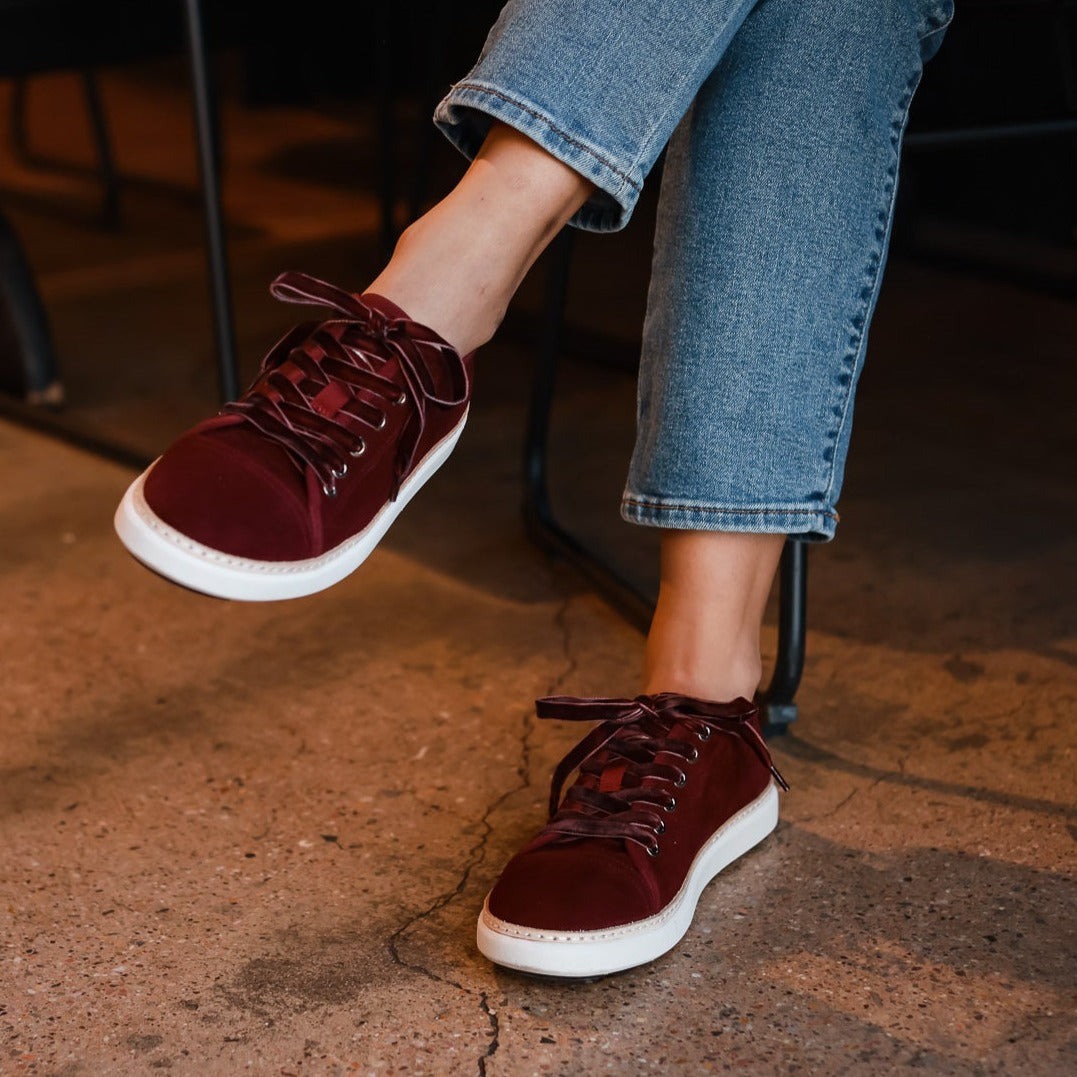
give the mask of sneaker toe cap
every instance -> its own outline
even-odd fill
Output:
[[[636,922],[652,915],[656,912],[654,895],[618,842],[603,842],[598,849],[594,843],[555,845],[521,853],[509,863],[489,897],[489,910],[493,916],[508,923],[542,930],[581,931],[599,930]]]
[[[233,556],[265,561],[292,561],[315,556],[303,479],[282,451],[248,434],[240,427],[204,430],[196,429],[180,439],[158,460],[147,475],[143,492],[147,505],[159,519],[179,533],[207,547]]]

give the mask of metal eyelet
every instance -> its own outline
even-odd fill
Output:
[[[405,404],[407,401],[407,394],[403,391],[401,391],[393,403],[399,406]]]
[[[375,429],[380,430],[384,429],[387,424],[387,417],[385,413],[382,413],[378,424]]]
[[[345,477],[348,472],[348,465],[343,463],[340,469],[335,468],[331,469],[331,473],[335,479],[339,480]]]
[[[660,835],[665,832],[666,828],[664,821],[659,820],[657,824],[653,829],[656,835]]]
[[[658,844],[656,843],[655,845],[646,847],[647,854],[652,858],[658,858],[660,851]]]
[[[708,741],[712,734],[712,728],[705,726],[695,733],[699,741],[704,742]]]
[[[693,747],[691,750],[691,754],[686,757],[686,762],[690,765],[695,764],[699,758],[699,750]]]
[[[333,498],[337,497],[337,491],[336,486],[323,483],[322,488],[323,493],[326,497]]]
[[[366,444],[364,440],[360,439],[357,447],[349,451],[349,455],[354,458],[362,456],[366,450]]]
[[[674,783],[674,787],[679,789],[684,788],[687,782],[687,776],[683,771],[678,773],[678,776]]]
[[[663,805],[663,810],[668,813],[672,813],[676,810],[677,806],[676,798],[671,796],[667,804]]]

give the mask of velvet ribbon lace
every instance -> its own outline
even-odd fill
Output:
[[[412,467],[430,406],[451,407],[466,403],[470,390],[468,371],[458,353],[431,330],[405,318],[388,317],[353,294],[302,272],[284,272],[274,280],[269,291],[279,300],[328,308],[335,316],[330,320],[296,326],[265,357],[259,378],[240,400],[225,405],[221,414],[236,415],[284,449],[301,473],[309,466],[328,497],[336,496],[338,481],[348,473],[349,464],[366,452],[368,440],[387,425],[389,408],[410,406],[412,415],[405,424],[394,464],[393,500]],[[438,392],[431,371],[438,367],[446,391]]]
[[[676,809],[675,791],[687,782],[686,767],[698,759],[698,748],[691,741],[670,735],[675,725],[698,741],[706,741],[715,733],[737,737],[748,746],[784,791],[789,787],[775,766],[763,739],[750,719],[755,712],[670,693],[632,699],[552,697],[537,700],[538,718],[601,722],[558,765],[552,777],[548,821],[544,834],[572,837],[622,838],[642,846],[652,856],[658,855],[658,837],[665,829],[663,815]],[[576,769],[591,782],[577,780],[560,801],[563,784]]]

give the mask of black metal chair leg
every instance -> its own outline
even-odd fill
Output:
[[[644,631],[648,629],[653,612],[653,602],[630,581],[563,527],[553,515],[548,492],[548,436],[558,360],[560,354],[573,241],[572,230],[564,229],[551,246],[551,266],[548,281],[540,351],[536,365],[525,436],[523,517],[527,534],[540,547],[572,564],[615,608]]]
[[[89,69],[82,71],[83,90],[91,125],[102,189],[102,223],[107,229],[116,230],[120,225],[120,210],[118,177],[106,117],[95,72]]]
[[[25,165],[29,162],[30,154],[28,126],[27,121],[28,99],[28,79],[24,76],[13,79],[10,107],[10,128],[12,145],[17,158],[21,164]]]
[[[150,461],[142,454],[100,437],[90,425],[63,411],[63,388],[59,376],[47,314],[41,302],[32,273],[13,230],[0,211],[0,416],[136,470],[143,470]]]
[[[549,502],[547,460],[549,425],[561,342],[574,236],[565,228],[550,246],[551,265],[547,283],[540,349],[535,368],[531,399],[527,420],[524,451],[524,518],[529,534],[537,538],[551,514]]]
[[[31,270],[16,234],[0,210],[0,390],[31,404],[56,406],[62,403],[63,396],[48,319],[40,299]]]
[[[431,117],[443,91],[441,77],[445,67],[445,43],[449,10],[448,5],[432,4],[416,14],[415,22],[422,25],[412,25],[412,34],[421,35],[424,51],[423,75],[419,90],[421,119]],[[416,142],[409,186],[407,213],[407,223],[418,219],[429,197],[431,175],[433,170],[435,148],[440,140],[436,127],[427,119]]]
[[[118,175],[96,73],[91,69],[85,69],[80,73],[97,161],[97,170],[102,186],[101,220],[104,227],[111,230],[118,229],[120,222]],[[66,166],[57,162],[35,160],[30,143],[27,119],[28,107],[28,78],[21,77],[14,80],[10,110],[11,138],[16,157],[26,166],[66,169],[78,166]]]
[[[807,562],[807,543],[796,539],[788,539],[782,553],[779,584],[779,607],[778,650],[772,678],[763,696],[765,721],[772,732],[780,732],[797,718],[797,707],[794,698],[802,676],[806,650]]]
[[[525,436],[523,517],[528,535],[537,545],[569,562],[619,611],[644,631],[648,630],[653,613],[653,601],[598,553],[582,543],[556,520],[550,503],[548,485],[548,437],[558,361],[561,351],[573,242],[571,230],[565,229],[550,248],[551,265],[547,284],[544,329],[536,365]],[[801,678],[805,658],[807,553],[805,542],[789,539],[783,551],[781,564],[778,654],[774,674],[764,697],[763,710],[768,733],[782,732],[798,716],[794,697]]]
[[[203,209],[207,257],[213,310],[220,397],[226,402],[238,396],[239,386],[232,304],[219,184],[219,166],[214,111],[200,0],[185,0],[185,8]]]

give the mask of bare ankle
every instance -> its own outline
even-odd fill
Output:
[[[758,689],[762,671],[760,653],[760,628],[767,597],[784,540],[782,536],[737,533],[668,531],[663,534],[661,582],[658,601],[647,642],[644,683],[648,692],[671,691],[719,701],[740,697],[751,699]]]
[[[503,318],[513,291],[504,281],[512,275],[478,256],[482,246],[478,237],[472,237],[470,243],[457,233],[462,226],[449,209],[436,208],[409,226],[400,236],[390,262],[370,285],[369,290],[389,298],[407,312],[412,319],[435,330],[463,355],[473,351],[493,337]]]
[[[369,288],[395,302],[416,320],[437,331],[462,353],[470,352],[493,337],[518,286],[538,255],[593,189],[590,183],[521,134],[496,123],[472,166],[450,194],[404,232],[390,262]]]
[[[671,692],[714,701],[727,701],[737,698],[752,699],[758,689],[762,674],[762,665],[758,655],[723,661],[716,656],[714,661],[703,664],[692,664],[673,661],[648,665],[644,681],[644,691],[648,694]]]

